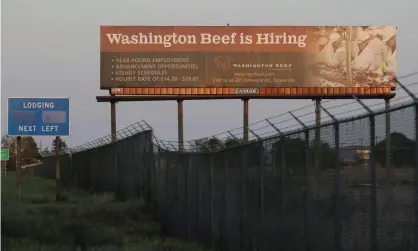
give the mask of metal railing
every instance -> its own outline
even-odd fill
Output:
[[[119,132],[116,143],[109,141],[112,137],[70,149],[71,154],[62,154],[61,159],[61,175],[63,184],[97,192],[106,191],[115,192],[119,198],[140,197],[145,199],[162,224],[165,232],[178,237],[194,239],[215,245],[222,250],[417,250],[418,230],[418,148],[417,137],[418,103],[413,92],[407,91],[405,95],[399,94],[392,100],[390,108],[366,104],[359,100],[346,101],[342,115],[334,112],[333,101],[323,102],[322,110],[325,116],[319,126],[315,125],[314,114],[303,113],[299,110],[252,124],[249,131],[254,135],[249,142],[242,142],[240,132],[231,131],[203,139],[189,142],[181,153],[176,142],[162,141],[154,136],[151,127],[144,122]],[[55,156],[45,157],[42,167],[36,169],[35,174],[54,178]],[[406,78],[401,80],[407,88],[415,84]]]

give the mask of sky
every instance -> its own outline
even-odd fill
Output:
[[[106,103],[97,103],[95,96],[108,94],[99,88],[99,29],[101,25],[223,25],[234,25],[396,25],[398,29],[397,37],[398,49],[398,76],[418,71],[418,34],[417,30],[418,18],[416,14],[418,2],[410,0],[400,0],[396,1],[380,0],[359,1],[303,0],[259,0],[255,1],[239,0],[218,0],[204,1],[194,0],[150,1],[124,0],[76,0],[68,1],[46,0],[2,0],[1,37],[2,37],[1,70],[1,121],[2,135],[6,133],[7,97],[71,97],[71,135],[63,138],[69,146],[78,145],[101,137],[110,133],[110,105]],[[185,139],[189,140],[207,136],[242,126],[242,100],[213,100],[209,101],[184,101],[184,129]],[[166,140],[177,140],[177,105],[175,101],[159,102],[117,103],[117,129],[122,128],[138,121],[144,120],[152,126],[157,137]],[[313,102],[309,100],[251,100],[249,109],[250,123],[303,106],[310,106],[307,111],[313,112]],[[351,105],[344,105],[332,111],[345,115],[355,108]],[[42,141],[42,146],[51,146],[52,137],[37,137],[37,142]],[[416,76],[404,80],[406,84],[418,81]],[[326,104],[334,107],[342,101],[333,101]],[[418,93],[418,85],[413,85],[411,90]]]

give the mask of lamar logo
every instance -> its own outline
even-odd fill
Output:
[[[259,92],[259,88],[235,88],[233,93],[238,94],[258,94]]]
[[[215,64],[217,69],[225,70],[229,70],[231,68],[231,64],[233,61],[234,60],[230,57],[226,56],[215,57],[214,62]]]

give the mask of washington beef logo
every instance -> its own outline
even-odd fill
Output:
[[[225,56],[222,56],[214,58],[214,63],[217,69],[220,70],[229,70],[231,68],[233,60],[231,57]]]

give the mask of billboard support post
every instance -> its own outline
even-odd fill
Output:
[[[17,201],[20,202],[21,196],[21,187],[22,183],[21,164],[22,151],[21,136],[17,136],[16,141],[16,165],[17,173],[16,171],[17,179]]]
[[[249,103],[249,99],[245,99],[244,97],[243,102],[243,134],[244,142],[248,142],[249,138]]]
[[[386,137],[385,142],[386,140],[385,153],[385,164],[387,179],[387,181],[391,186],[392,182],[392,175],[391,158],[390,153],[391,155],[391,137],[390,118],[390,112],[385,113],[385,123]],[[385,108],[388,112],[390,108],[390,99],[385,99]]]
[[[183,100],[177,100],[178,114],[178,137],[179,147],[179,151],[184,151],[184,133],[183,114]]]
[[[112,142],[115,142],[117,140],[116,131],[116,101],[112,101],[110,102],[111,114],[111,138]],[[112,94],[111,94],[111,96],[116,96]]]

